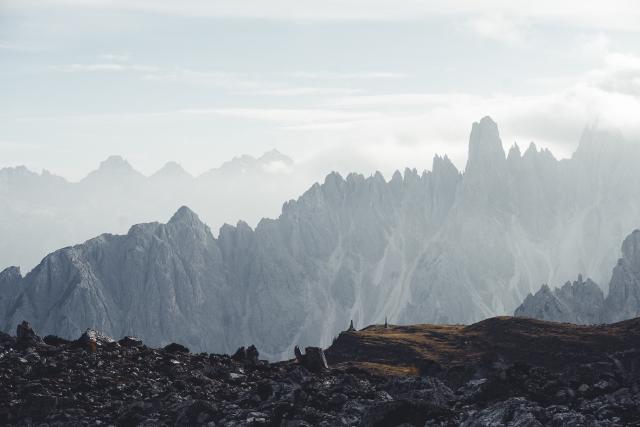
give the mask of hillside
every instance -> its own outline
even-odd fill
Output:
[[[277,426],[459,426],[472,427],[509,425],[530,426],[588,425],[593,426],[639,425],[640,421],[640,318],[607,326],[589,327],[504,317],[491,319],[469,326],[371,326],[359,331],[344,331],[326,352],[328,367],[322,362],[321,349],[309,348],[295,359],[277,363],[262,361],[255,347],[241,348],[233,356],[202,353],[196,355],[177,343],[154,350],[136,338],[126,337],[117,342],[90,329],[76,341],[66,341],[50,335],[42,340],[25,323],[18,327],[18,338],[0,334],[0,424],[28,425],[46,422],[49,426],[113,424],[120,426],[138,425]]]

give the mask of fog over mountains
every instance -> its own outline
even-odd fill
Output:
[[[276,217],[284,201],[298,196],[314,181],[297,169],[290,158],[274,150],[256,158],[246,155],[238,157],[196,177],[191,176],[178,163],[170,162],[154,174],[147,177],[138,172],[125,160],[118,156],[113,156],[102,162],[98,168],[79,182],[71,182],[45,171],[38,175],[24,167],[0,168],[0,265],[18,265],[24,270],[30,270],[47,254],[59,248],[81,242],[103,233],[125,233],[132,224],[169,218],[180,205],[188,205],[199,213],[206,222],[216,229],[226,222],[234,224],[241,218],[254,226],[264,216]]]
[[[580,272],[604,284],[619,254],[619,243],[640,223],[640,145],[625,141],[619,133],[586,129],[571,160],[556,160],[551,153],[532,144],[523,152],[515,145],[505,154],[496,123],[486,116],[472,127],[469,143],[469,160],[463,174],[445,157],[435,157],[431,172],[403,171],[386,181],[380,173],[372,176],[329,174],[322,184],[315,184],[296,200],[285,203],[278,219],[262,219],[254,230],[244,222],[222,227],[217,238],[198,216],[198,206],[181,207],[166,224],[150,223],[133,226],[125,236],[102,235],[83,244],[55,251],[23,278],[14,268],[0,274],[0,324],[5,331],[26,317],[40,332],[74,337],[91,325],[113,336],[136,334],[153,346],[179,340],[197,350],[228,352],[251,342],[270,358],[289,356],[294,345],[325,345],[353,319],[357,326],[390,320],[394,323],[452,322],[469,323],[491,316],[512,313],[528,293],[536,291],[542,283],[562,283]],[[100,173],[84,181],[101,180]]]
[[[590,279],[583,280],[580,274],[577,281],[565,283],[561,288],[552,289],[547,285],[543,285],[540,290],[533,295],[528,295],[524,301],[515,311],[515,316],[530,317],[545,320],[583,324],[612,323],[640,316],[640,230],[634,230],[622,243],[622,256],[613,269],[610,280],[608,294],[605,299],[603,291]]]

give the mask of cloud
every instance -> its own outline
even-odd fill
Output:
[[[111,59],[119,62],[101,63],[81,63],[61,65],[52,65],[48,69],[68,73],[115,72],[130,72],[137,73],[139,78],[146,81],[171,82],[208,87],[223,88],[250,95],[284,97],[307,96],[329,96],[350,95],[361,93],[361,89],[346,87],[298,86],[280,82],[279,78],[290,77],[289,73],[270,76],[272,79],[260,78],[247,73],[237,73],[195,70],[181,67],[162,67],[129,63],[127,55],[104,54],[99,56],[103,59]],[[341,74],[319,73],[305,73],[298,76],[310,79],[320,79],[343,80],[381,78],[393,78],[391,73],[349,73]]]
[[[254,95],[277,96],[282,97],[292,97],[306,95],[333,96],[344,95],[351,95],[364,92],[362,89],[339,88],[329,87],[290,87],[288,88],[280,88],[274,89],[256,90],[251,93]]]
[[[188,109],[180,110],[180,114],[195,115],[215,115],[255,120],[274,122],[282,125],[293,124],[297,125],[308,124],[313,124],[326,122],[332,124],[342,122],[349,122],[355,120],[361,120],[368,119],[373,120],[382,118],[384,114],[373,112],[367,112],[302,108],[296,109],[260,108],[218,108],[214,109]]]
[[[474,17],[465,23],[464,27],[472,31],[473,33],[482,37],[510,45],[516,45],[522,43],[525,39],[525,25],[521,22],[516,22],[514,18],[509,18],[501,14],[491,14]]]
[[[60,7],[85,8],[146,12],[158,14],[204,17],[225,17],[282,20],[350,20],[391,21],[437,19],[448,16],[466,22],[471,17],[481,17],[501,15],[508,21],[526,19],[534,23],[549,23],[559,25],[604,30],[640,32],[640,11],[635,2],[626,0],[567,0],[560,2],[556,0],[539,0],[535,2],[520,0],[505,1],[501,0],[466,0],[446,2],[431,0],[283,0],[220,0],[216,1],[188,0],[177,2],[173,0],[5,0],[7,9],[41,8],[45,5]],[[486,27],[488,22],[481,23],[480,27]],[[488,27],[495,28],[495,21]]]
[[[592,71],[588,75],[588,83],[602,90],[609,92],[636,97],[640,97],[640,57],[632,55],[620,53],[611,53],[606,55],[604,68]]]
[[[130,58],[130,55],[125,53],[106,53],[102,54],[98,54],[96,57],[102,61],[113,62],[129,62]]]
[[[51,66],[48,68],[61,72],[75,73],[86,72],[121,72],[125,71],[144,72],[152,72],[158,69],[155,67],[131,64],[113,63],[90,63],[86,64],[76,63],[78,64],[58,65]]]
[[[428,168],[434,153],[448,154],[460,169],[465,167],[469,124],[485,115],[490,115],[499,123],[505,149],[518,140],[522,145],[534,140],[539,146],[548,147],[558,157],[569,157],[576,148],[580,134],[586,125],[594,123],[621,129],[628,139],[640,141],[640,123],[637,119],[637,113],[640,109],[640,56],[611,52],[604,55],[600,66],[579,76],[560,89],[534,95],[442,93],[401,93],[381,95],[350,95],[324,100],[316,108],[294,109],[226,109],[204,110],[200,112],[271,122],[278,129],[292,133],[292,140],[303,138],[308,141],[316,141],[316,155],[326,160],[325,165],[329,165],[330,156],[359,171],[383,170],[388,173],[399,166],[406,165]]]
[[[15,51],[27,52],[32,51],[37,51],[41,49],[31,45],[9,41],[0,40],[0,50]]]
[[[4,150],[4,149],[9,150],[38,150],[42,148],[42,144],[38,144],[34,143],[17,141],[11,140],[0,140],[0,148]]]
[[[307,71],[305,72],[301,71],[299,72],[292,72],[287,74],[291,77],[304,79],[325,80],[364,80],[387,79],[398,79],[407,77],[407,73],[389,72],[370,72],[348,73],[315,72],[311,71],[312,72]]]
[[[272,161],[267,163],[262,166],[263,171],[272,174],[290,174],[294,172],[294,169],[292,165],[287,163],[283,161],[275,160],[277,161]]]

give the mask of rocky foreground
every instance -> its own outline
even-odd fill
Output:
[[[26,322],[18,326],[17,337],[0,334],[0,425],[73,425],[346,426],[617,426],[640,425],[640,318],[606,326],[579,326],[516,318],[495,318],[469,326],[373,326],[360,331],[344,331],[324,354],[318,347],[296,352],[294,360],[276,363],[261,361],[256,347],[242,348],[232,356],[201,353],[196,355],[177,343],[159,349],[149,348],[136,338],[126,337],[117,342],[90,329],[74,342],[51,336],[40,339]]]

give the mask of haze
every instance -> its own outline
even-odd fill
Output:
[[[637,140],[640,100],[640,13],[632,2],[537,2],[534,10],[524,2],[455,2],[456,6],[414,1],[215,1],[58,1],[4,0],[0,6],[0,166],[25,165],[35,171],[46,169],[76,182],[111,154],[122,155],[137,169],[149,176],[168,161],[176,161],[195,176],[239,154],[259,155],[274,148],[292,157],[314,180],[331,171],[371,173],[379,169],[388,177],[396,168],[429,168],[434,153],[447,153],[459,169],[464,167],[469,123],[488,114],[501,124],[502,136],[507,147],[517,140],[524,147],[532,140],[560,157],[569,156],[586,124],[617,126],[630,140]]]

